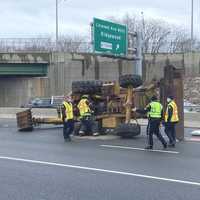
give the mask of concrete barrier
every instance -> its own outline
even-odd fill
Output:
[[[51,109],[49,108],[32,108],[31,111],[32,111],[32,115],[35,117],[57,117],[57,110],[52,108]],[[16,113],[23,111],[29,108],[24,108],[8,107],[0,107],[0,118],[16,118]]]

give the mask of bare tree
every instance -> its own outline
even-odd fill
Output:
[[[79,52],[80,49],[83,42],[85,42],[83,37],[77,36],[71,36],[63,35],[65,36],[61,36],[58,42],[58,46],[57,49],[58,51],[69,52]]]
[[[168,29],[168,25],[164,22],[160,20],[151,20],[153,19],[147,20],[140,20],[135,16],[137,15],[132,15],[126,14],[125,16],[120,19],[117,19],[113,17],[109,17],[114,21],[118,21],[117,22],[126,24],[130,32],[135,32],[143,30],[144,49],[144,53],[158,53],[160,49],[164,46],[166,41],[165,41],[167,37],[170,33],[170,30]],[[133,44],[132,43],[131,38],[129,38],[129,43]],[[143,29],[140,28],[143,27]]]
[[[169,24],[162,20],[154,19],[142,19],[135,15],[125,14],[124,16],[119,18],[113,17],[109,17],[108,19],[115,22],[125,24],[127,25],[129,31],[132,32],[142,31],[143,35],[143,53],[150,53],[154,54],[162,52],[172,53],[181,52],[187,52],[191,50],[191,41],[187,30],[185,30],[177,26],[173,26]],[[13,51],[51,51],[76,52],[92,52],[92,47],[90,41],[87,37],[79,35],[64,35],[60,37],[56,48],[55,39],[47,35],[46,37],[41,37],[39,36],[35,38],[14,38],[0,39],[0,51],[4,52]],[[130,36],[128,40],[129,47],[134,48],[136,42],[134,37]],[[200,42],[195,38],[193,45],[195,50],[200,50]]]
[[[172,26],[171,24],[165,22],[165,21],[157,19],[140,19],[135,15],[131,15],[127,14],[120,18],[121,19],[112,17],[108,18],[115,22],[127,24],[129,31],[133,32],[142,30],[143,34],[143,52],[146,53],[150,53],[154,54],[162,52],[176,53],[177,52],[186,52],[190,50],[190,46],[191,42],[188,35],[188,31],[180,28],[181,27],[176,26]],[[129,46],[130,46],[136,41],[132,41],[132,38],[129,38]],[[199,45],[194,46],[200,49],[200,42]],[[194,44],[198,44],[196,40],[195,40]]]
[[[168,24],[165,22],[160,20],[156,20],[150,19],[149,20],[145,20],[139,21],[139,23],[138,27],[144,26],[143,27],[143,33],[144,47],[143,49],[144,53],[153,53],[151,54],[159,53],[165,47],[167,38],[170,33],[170,30]]]
[[[56,46],[55,40],[48,36],[46,38],[42,37],[30,38],[0,38],[0,51],[2,52],[29,51],[54,51],[56,50],[66,52],[86,52],[91,51],[91,46],[89,42],[87,41],[86,37],[76,36],[72,36],[64,35],[59,38],[57,49]]]
[[[183,29],[180,27],[176,26],[172,26],[171,29],[171,33],[169,37],[168,38],[169,43],[168,50],[169,53],[188,52],[191,50],[191,41],[188,34],[187,30]],[[196,39],[195,42],[196,44]]]

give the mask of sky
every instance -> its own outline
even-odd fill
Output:
[[[90,31],[90,23],[94,17],[105,19],[111,16],[120,17],[128,13],[130,15],[134,14],[140,18],[143,11],[145,19],[151,18],[162,19],[170,23],[172,23],[190,30],[191,0],[117,0],[111,0],[105,1],[101,0],[59,0],[58,10],[59,15],[58,19],[59,23],[59,35],[71,34],[76,35],[88,35]],[[56,0],[2,0],[0,8],[0,38],[17,38],[44,37],[48,35],[55,36],[55,10]],[[194,0],[194,30],[196,35],[200,34],[200,24],[198,24],[198,19],[200,19],[200,0]]]

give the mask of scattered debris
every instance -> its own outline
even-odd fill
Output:
[[[200,77],[185,77],[184,82],[184,112],[200,112]]]

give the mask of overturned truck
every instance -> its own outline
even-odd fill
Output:
[[[146,84],[142,83],[141,76],[129,74],[120,76],[118,81],[110,81],[104,82],[99,80],[77,81],[72,82],[72,97],[74,101],[74,109],[76,124],[75,132],[77,132],[79,128],[79,119],[77,109],[77,105],[82,95],[85,94],[89,95],[93,103],[94,115],[99,128],[99,132],[103,134],[110,132],[113,132],[123,137],[133,137],[140,134],[140,126],[136,119],[145,117],[132,112],[132,107],[143,108],[149,103],[151,97],[156,94],[160,94],[160,99],[165,108],[166,97],[170,94],[174,96],[179,108],[179,115],[180,121],[177,127],[177,137],[180,141],[184,138],[183,101],[183,77],[184,71],[181,69],[177,69],[171,65],[165,67],[163,80],[155,81]],[[42,124],[62,124],[61,111],[61,106],[57,107],[58,116],[54,118],[38,118],[32,117],[31,109],[18,113],[17,114],[18,131],[32,131],[35,126]]]
[[[156,89],[159,86],[155,82],[147,86],[143,85],[141,77],[138,75],[129,74],[125,75],[121,75],[118,81],[108,81],[104,82],[99,80],[75,81],[72,84],[72,98],[74,103],[75,125],[75,133],[77,133],[80,127],[77,105],[80,100],[82,95],[89,95],[91,101],[93,105],[94,117],[98,125],[98,129],[100,134],[106,134],[111,132],[118,135],[122,137],[132,137],[136,136],[140,134],[140,126],[137,121],[137,118],[145,116],[140,116],[133,112],[132,109],[134,107],[143,107],[147,105],[151,96],[156,93]],[[57,109],[58,116],[54,118],[37,118],[32,116],[31,108],[22,112],[17,113],[17,123],[19,131],[32,131],[37,125],[44,124],[62,124],[61,110],[61,106],[58,106]]]

